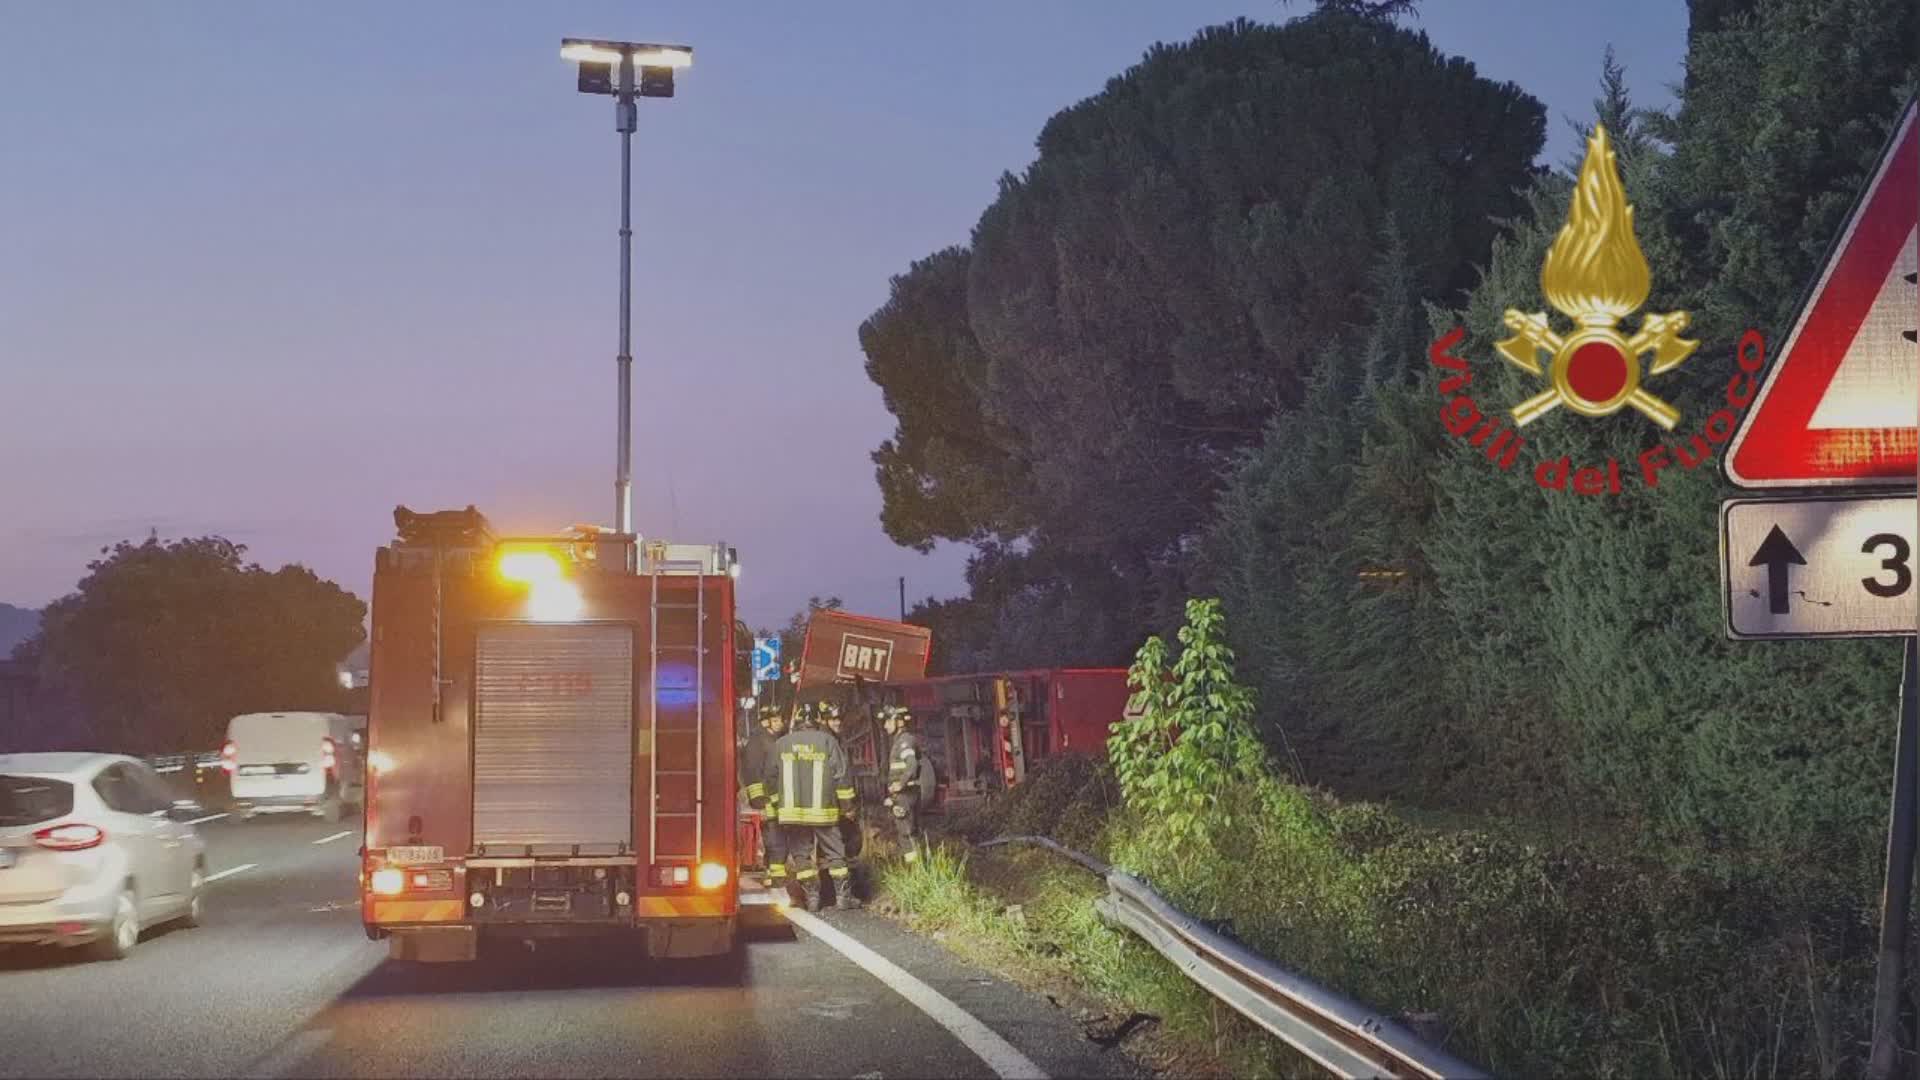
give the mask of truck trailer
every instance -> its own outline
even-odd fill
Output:
[[[640,937],[649,956],[688,957],[728,953],[735,947],[739,897],[735,818],[734,551],[724,544],[681,545],[585,528],[557,537],[497,538],[478,511],[425,514],[396,510],[399,538],[376,553],[373,591],[365,833],[360,880],[361,919],[370,938],[389,940],[391,956],[409,961],[471,960],[482,938]]]
[[[1125,716],[1130,695],[1125,668],[1051,668],[921,678],[884,684],[879,695],[885,703],[906,706],[915,716],[916,728],[933,756],[946,801],[963,801],[1022,783],[1032,765],[1059,754],[1104,757],[1111,728]]]

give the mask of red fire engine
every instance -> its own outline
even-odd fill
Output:
[[[365,843],[360,887],[363,923],[370,937],[390,939],[393,957],[416,960],[472,960],[481,935],[531,939],[554,936],[641,935],[651,956],[723,954],[734,947],[739,898],[735,834],[734,551],[725,545],[676,545],[588,529],[552,538],[499,539],[471,507],[427,516],[396,510],[399,539],[375,553]]]

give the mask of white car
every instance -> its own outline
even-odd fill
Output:
[[[181,819],[198,815],[199,806],[178,798],[146,764],[132,757],[95,753],[30,753],[0,755],[0,943],[84,947],[100,959],[120,959],[133,950],[143,929],[170,921],[196,926],[200,919],[206,868],[205,846],[194,827]]]

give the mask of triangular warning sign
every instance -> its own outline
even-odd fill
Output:
[[[1833,486],[1912,486],[1916,467],[1916,412],[1920,412],[1920,284],[1916,226],[1920,221],[1920,125],[1916,125],[1916,104],[1910,102],[1877,166],[1794,321],[1728,451],[1725,470],[1734,484],[1749,488]]]

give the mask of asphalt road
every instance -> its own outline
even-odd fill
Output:
[[[355,901],[357,831],[313,819],[218,819],[201,824],[214,876],[202,928],[150,931],[127,961],[90,963],[51,949],[0,953],[0,1076],[620,1076],[993,1077],[997,1068],[952,1033],[955,1018],[984,1026],[1048,1076],[1131,1077],[1139,1074],[1117,1051],[1102,1051],[1050,1003],[965,966],[937,947],[867,913],[827,914],[826,920],[957,1007],[944,1026],[898,990],[811,934],[749,942],[734,962],[651,961],[631,950],[585,947],[498,950],[471,964],[416,966],[387,961],[385,945],[364,938]]]

